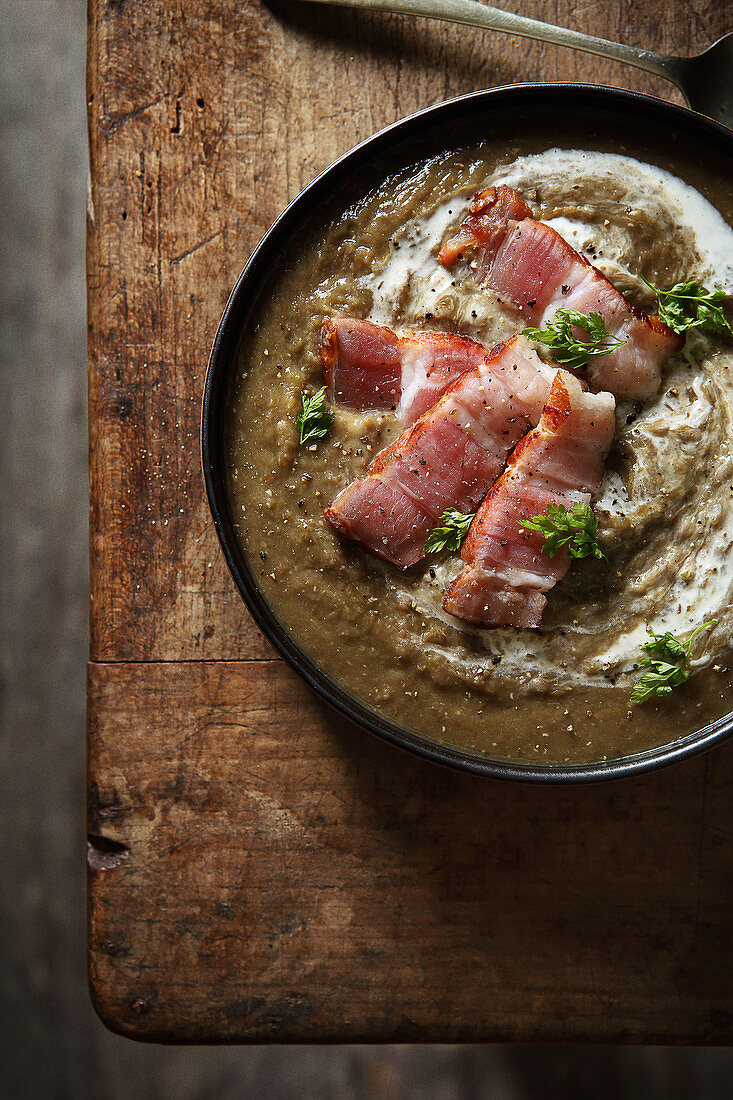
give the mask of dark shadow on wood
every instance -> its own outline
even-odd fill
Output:
[[[373,57],[392,61],[398,69],[414,67],[438,73],[452,72],[461,73],[461,81],[468,89],[523,82],[528,77],[521,63],[521,51],[516,51],[516,63],[508,58],[506,36],[426,18],[364,11],[297,0],[263,0],[263,4],[280,23],[293,29],[313,42],[333,42],[344,50],[366,52]]]

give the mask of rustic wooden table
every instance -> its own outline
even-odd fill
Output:
[[[208,352],[229,290],[259,236],[301,187],[347,147],[401,116],[456,93],[529,79],[594,81],[674,96],[668,87],[633,70],[552,48],[437,23],[257,0],[89,0],[88,106],[91,154],[88,243],[91,512],[91,660],[89,666],[89,956],[93,998],[106,1024],[136,1038],[178,1041],[594,1040],[728,1042],[733,1034],[733,810],[730,803],[733,746],[643,779],[583,789],[536,789],[447,772],[389,747],[333,716],[272,651],[250,619],[226,571],[204,500],[198,445],[200,402]],[[696,52],[723,32],[724,7],[713,0],[616,0],[582,10],[585,30],[673,52]],[[522,11],[571,26],[580,14],[574,0],[527,0]]]

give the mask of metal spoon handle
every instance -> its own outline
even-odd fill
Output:
[[[423,16],[510,33],[580,50],[633,65],[666,78],[681,88],[682,59],[659,54],[654,52],[606,40],[571,29],[555,26],[530,18],[501,10],[474,0],[319,0],[323,2],[362,9]]]

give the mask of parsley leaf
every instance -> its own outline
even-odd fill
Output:
[[[550,556],[556,555],[561,549],[566,548],[570,557],[577,559],[592,556],[600,560],[608,560],[598,544],[596,536],[598,521],[588,503],[575,502],[569,512],[563,504],[549,503],[546,514],[539,514],[524,522],[522,529],[537,531],[545,536],[542,552]]]
[[[663,697],[671,694],[674,688],[686,682],[692,674],[687,666],[690,650],[695,637],[703,630],[715,626],[718,620],[711,620],[699,625],[684,644],[670,632],[659,634],[649,630],[652,639],[643,645],[649,656],[643,657],[640,663],[648,669],[636,682],[630,698],[632,704],[644,702],[654,695]]]
[[[575,310],[559,308],[544,329],[529,327],[522,329],[523,335],[546,344],[552,350],[555,361],[571,369],[578,369],[586,365],[591,359],[607,355],[627,342],[608,333],[602,314],[593,311],[587,316]],[[587,340],[576,336],[574,330],[578,330],[586,334]]]
[[[323,438],[329,434],[334,421],[334,414],[330,409],[326,401],[326,387],[322,386],[316,393],[309,397],[305,392],[301,394],[302,410],[299,414],[296,421],[301,445],[309,441]]]
[[[726,298],[724,291],[718,288],[711,291],[698,282],[692,281],[677,284],[667,291],[659,291],[647,283],[657,296],[658,302],[658,315],[662,321],[679,334],[690,329],[699,328],[716,334],[733,336],[733,330],[724,312],[721,304]]]
[[[424,549],[425,554],[447,551],[458,551],[476,513],[465,514],[449,507],[442,514],[440,518],[441,526],[435,527],[428,537]]]

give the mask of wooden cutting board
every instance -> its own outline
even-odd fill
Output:
[[[205,503],[198,444],[200,404],[208,353],[227,295],[254,245],[283,206],[334,157],[390,121],[454,94],[527,79],[596,81],[676,97],[667,86],[634,70],[516,39],[426,21],[256,0],[90,0],[88,78],[91,169],[88,214],[89,386],[91,496],[91,658],[89,666],[89,962],[94,1003],[107,1025],[136,1038],[177,1041],[599,1040],[725,1043],[733,1037],[733,840],[733,745],[646,778],[587,788],[541,789],[455,774],[389,747],[331,714],[274,653],[250,619],[226,571]],[[525,0],[522,12],[619,39],[680,54],[698,51],[724,32],[725,8],[714,1],[646,0],[579,9],[569,0]]]

